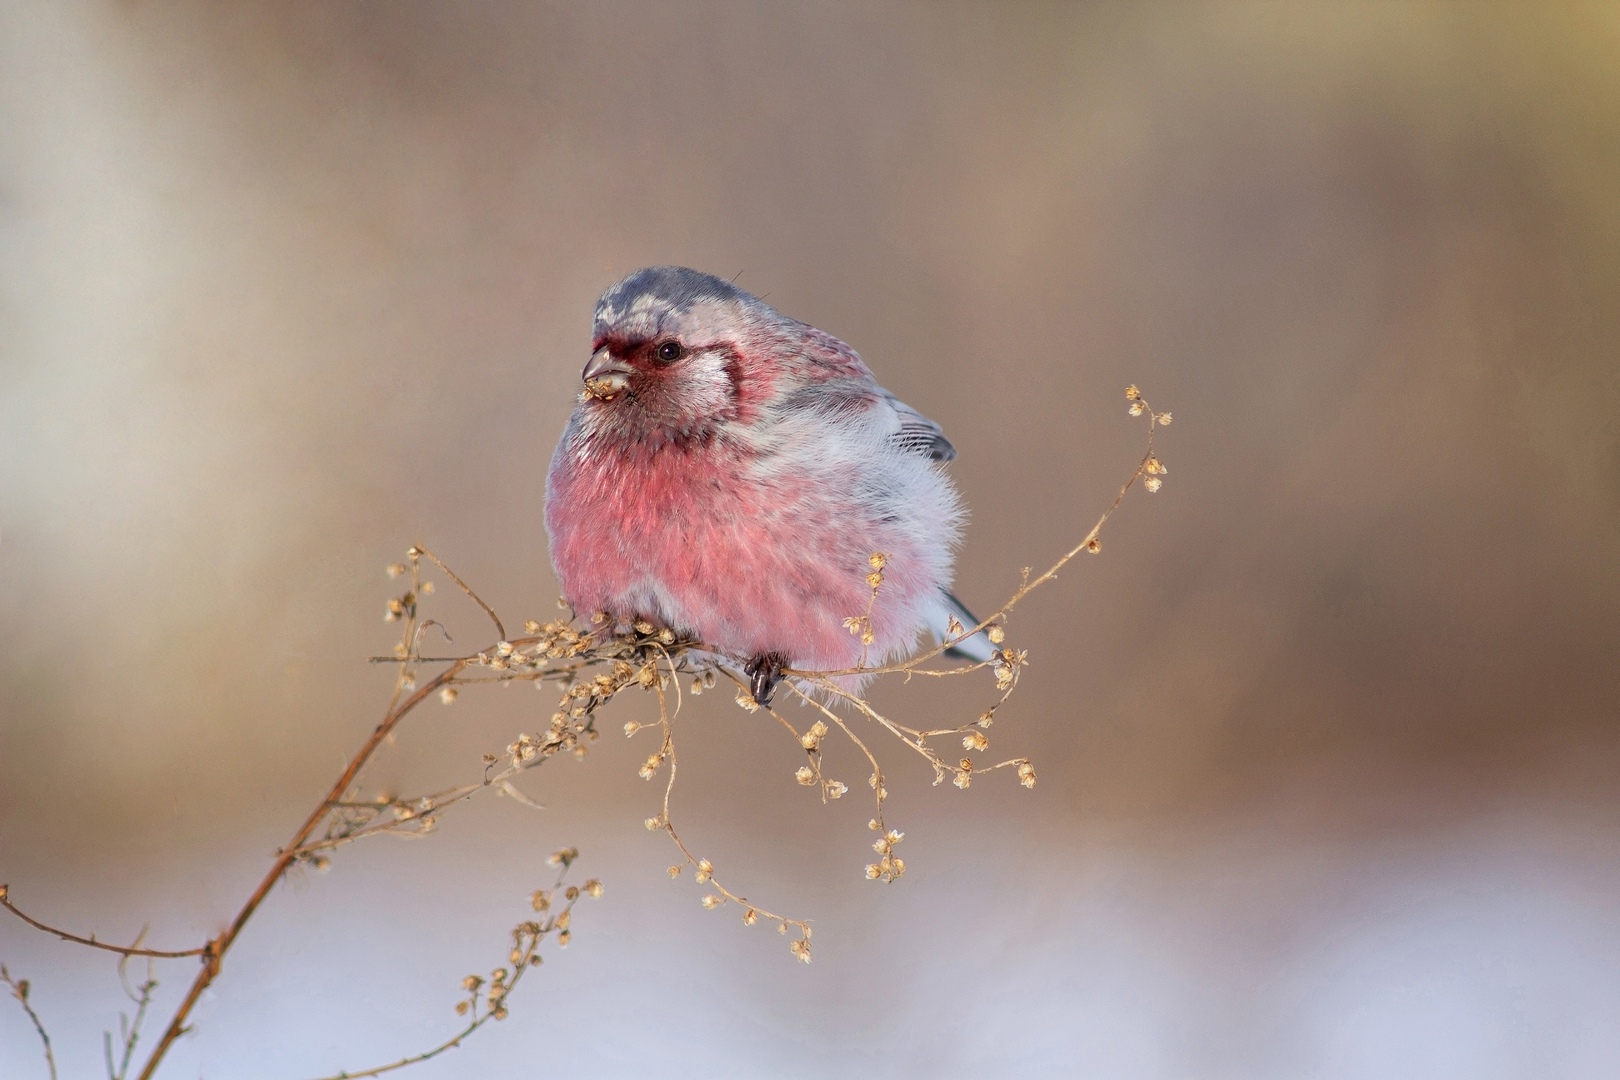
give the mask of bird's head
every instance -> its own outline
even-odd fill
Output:
[[[704,437],[749,407],[751,363],[779,316],[758,299],[722,279],[681,267],[661,266],[639,270],[610,287],[596,305],[593,333],[593,352],[582,374],[584,385],[581,407],[598,425],[623,435],[665,441]]]

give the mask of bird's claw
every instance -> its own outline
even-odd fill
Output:
[[[782,671],[787,665],[787,659],[780,654],[770,653],[755,657],[746,664],[744,670],[750,680],[750,689],[755,703],[764,708],[768,708],[775,689],[782,677]]]

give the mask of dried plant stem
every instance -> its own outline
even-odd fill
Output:
[[[482,609],[495,625],[500,641],[507,641],[507,634],[501,621],[495,611],[436,555],[421,545],[416,545],[412,550],[413,554],[419,554],[426,557]]]
[[[729,889],[715,877],[711,862],[694,855],[675,827],[671,812],[671,803],[678,767],[672,731],[674,715],[678,714],[681,701],[678,675],[675,664],[666,651],[663,658],[669,666],[677,697],[674,713],[669,710],[666,692],[661,684],[655,684],[659,705],[659,725],[663,741],[656,757],[667,763],[669,769],[663,795],[661,816],[648,821],[649,828],[657,828],[666,833],[680,852],[685,864],[694,868],[696,881],[711,888],[714,893],[703,898],[704,906],[713,909],[728,901],[744,908],[744,923],[751,926],[761,919],[776,923],[780,932],[785,933],[790,926],[798,930],[799,938],[792,943],[792,952],[802,961],[809,962],[812,931],[809,921],[779,914],[752,903]],[[678,874],[680,867],[671,867],[672,876]],[[644,770],[643,776],[651,776]]]
[[[264,900],[299,854],[300,850],[329,813],[331,803],[341,800],[372,756],[416,705],[448,683],[466,666],[458,661],[421,686],[389,711],[350,761],[327,795],[311,813],[278,855],[269,870],[224,932],[209,942],[204,950],[204,963],[182,1002],[171,1019],[139,1075],[140,1080],[151,1080],[168,1050],[187,1029],[186,1021],[203,993],[219,974],[223,958]]]
[[[32,917],[18,908],[11,902],[8,886],[0,885],[0,905],[33,927],[68,942],[104,950],[126,956],[137,956],[166,959],[200,956],[207,952],[207,946],[192,949],[169,951],[120,946],[97,940],[94,935],[83,937],[46,924]]]
[[[50,1039],[42,1022],[28,1000],[29,984],[27,980],[15,980],[3,964],[0,964],[0,978],[10,989],[14,998],[19,1002],[31,1021],[42,1043],[50,1080],[57,1080],[57,1070]]]
[[[123,1080],[127,1075],[153,993],[158,984],[154,977],[152,961],[147,958],[147,977],[138,988],[131,988],[127,982],[126,967],[129,957],[125,956],[119,960],[118,971],[120,982],[126,995],[138,1007],[132,1021],[126,1014],[120,1014],[120,1036],[123,1050],[119,1063],[114,1066],[112,1035],[110,1031],[104,1032],[104,1054],[109,1080]]]
[[[478,986],[470,987],[470,996],[465,1002],[470,1020],[465,1026],[444,1041],[424,1051],[405,1056],[389,1063],[358,1071],[342,1071],[320,1080],[360,1080],[367,1077],[375,1077],[435,1058],[459,1046],[469,1037],[492,1020],[505,1017],[504,1001],[531,967],[538,964],[537,950],[544,937],[565,924],[580,892],[570,890],[572,896],[562,910],[542,924],[533,923],[523,924],[514,930],[514,948],[510,959],[513,965],[513,972],[500,997],[501,1005],[479,1008]],[[566,862],[553,887],[553,892],[560,888],[568,868]]]

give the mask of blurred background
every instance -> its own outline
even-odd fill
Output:
[[[659,798],[635,773],[649,746],[614,735],[521,781],[543,812],[493,797],[445,818],[436,838],[345,848],[327,875],[296,875],[258,912],[165,1074],[287,1078],[378,1065],[450,1034],[462,975],[496,967],[554,848],[573,843],[607,894],[576,913],[576,937],[512,997],[512,1017],[411,1076],[1601,1077],[1620,1059],[1620,287],[1620,17],[1612,4],[207,3],[9,1],[0,10],[0,875],[24,909],[69,928],[183,948],[220,928],[383,710],[392,676],[363,660],[392,646],[383,569],[415,541],[436,549],[513,623],[555,611],[542,515],[544,470],[578,384],[595,297],[630,269],[670,261],[721,274],[852,343],[893,391],[942,423],[961,453],[952,470],[972,510],[956,591],[986,609],[1082,535],[1135,463],[1143,430],[1125,416],[1127,382],[1173,414],[1164,491],[1132,494],[1090,556],[1019,608],[1010,633],[1033,665],[992,731],[990,757],[1033,756],[1038,788],[1001,773],[959,792],[880,738],[909,873],[892,888],[871,883],[863,763],[841,748],[828,761],[853,795],[826,808],[792,779],[803,755],[722,693],[682,714],[677,824],[737,892],[815,923],[815,964],[664,873],[675,852],[641,824]],[[426,791],[480,775],[479,756],[545,724],[553,701],[521,687],[424,707],[367,775],[372,790]],[[53,1032],[64,1077],[101,1075],[100,1034],[121,1007],[112,958],[52,941],[3,916],[0,952]],[[879,703],[928,726],[971,718],[993,695],[982,686],[882,686]],[[2,1001],[0,1073],[44,1076],[26,1017]],[[429,609],[469,648],[490,636],[477,609],[443,587]],[[159,1007],[172,1009],[195,970],[187,960],[160,967]],[[609,713],[607,730],[647,712],[639,699]]]

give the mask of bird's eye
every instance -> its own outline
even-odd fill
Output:
[[[686,350],[679,342],[672,340],[666,340],[657,347],[655,354],[658,360],[664,363],[673,363],[683,358],[686,354]]]

